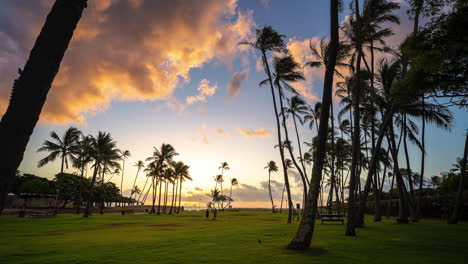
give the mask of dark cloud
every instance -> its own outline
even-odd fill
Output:
[[[229,82],[227,87],[228,93],[228,98],[230,99],[238,95],[239,95],[241,86],[243,81],[244,82],[247,78],[248,74],[245,70],[244,72],[235,72],[232,76]]]

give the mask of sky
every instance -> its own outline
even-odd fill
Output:
[[[52,179],[59,169],[59,161],[37,169],[37,162],[46,154],[35,152],[54,130],[60,135],[70,126],[75,126],[86,134],[96,135],[100,131],[109,131],[121,150],[128,149],[132,155],[126,162],[124,174],[124,189],[128,194],[137,170],[133,164],[150,156],[154,146],[158,147],[163,143],[171,143],[180,154],[175,158],[189,165],[192,182],[185,183],[183,200],[188,205],[210,200],[206,194],[214,185],[213,176],[220,173],[218,169],[221,162],[228,162],[230,170],[226,172],[225,192],[229,190],[229,178],[237,178],[241,185],[233,189],[234,206],[253,207],[268,207],[269,203],[267,188],[268,173],[264,168],[269,160],[275,160],[279,165],[279,152],[273,147],[277,143],[273,108],[270,91],[258,85],[266,77],[259,59],[259,54],[248,47],[237,45],[240,41],[253,39],[256,28],[271,24],[279,33],[283,34],[291,53],[301,65],[313,58],[308,44],[316,45],[329,31],[329,1],[233,0],[175,1],[155,0],[100,0],[89,2],[79,23],[48,97],[39,121],[29,142],[20,171]],[[52,5],[53,0],[0,0],[0,111],[5,112],[13,81],[17,76],[18,68],[22,68]],[[429,126],[426,133],[427,154],[426,175],[430,176],[449,169],[456,158],[462,155],[465,130],[468,126],[467,112],[453,108],[455,123],[450,132]],[[323,69],[304,69],[306,80],[294,85],[309,103],[313,104],[322,98]],[[402,20],[401,25],[391,25],[396,35],[387,39],[387,45],[396,47],[411,30],[411,24],[406,15],[407,4],[401,1],[401,9],[396,12]],[[283,185],[282,172],[272,174],[272,185],[275,202],[279,207]],[[293,201],[301,203],[301,182],[292,172]],[[411,145],[410,156],[414,171],[419,171],[420,153]],[[300,128],[301,141],[309,141],[316,134],[305,126]],[[136,184],[142,188],[146,177],[140,174]],[[342,22],[350,11],[346,9],[340,16]],[[339,100],[334,100],[336,113],[340,109]],[[112,180],[120,186],[120,176],[114,176]]]

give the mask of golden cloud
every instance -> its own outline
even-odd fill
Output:
[[[199,85],[197,89],[199,92],[199,94],[195,96],[190,96],[186,98],[187,105],[188,104],[192,104],[198,102],[205,102],[207,97],[209,97],[213,96],[216,91],[218,87],[217,84],[211,85],[210,86],[210,82],[206,79],[202,79],[204,80],[201,80]]]
[[[237,0],[220,1],[216,0],[195,1],[137,0],[101,0],[90,2],[78,26],[49,95],[40,120],[54,123],[85,122],[86,116],[106,109],[112,101],[167,100],[175,89],[189,82],[191,69],[203,67],[207,62],[218,61],[230,65],[237,54],[245,48],[237,45],[240,40],[251,38],[254,26],[252,10],[240,11],[237,7]],[[12,1],[6,4],[7,8],[0,12],[0,16],[7,18],[21,17],[21,23],[0,22],[0,110],[5,110],[8,102],[9,92],[18,67],[24,63],[46,16],[52,5],[53,0],[45,0],[32,3],[28,1]],[[8,17],[4,12],[11,12]]]
[[[238,132],[247,138],[258,137],[263,138],[267,138],[272,136],[270,134],[266,129],[262,128],[250,130],[249,129],[237,128]]]

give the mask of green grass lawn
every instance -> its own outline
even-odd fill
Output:
[[[87,220],[77,215],[62,215],[58,218],[20,218],[8,216],[0,216],[0,263],[150,263],[341,263],[466,263],[468,259],[468,224],[448,225],[443,222],[434,220],[424,220],[417,224],[401,225],[395,223],[394,219],[386,219],[381,223],[374,223],[368,218],[366,228],[357,230],[358,237],[344,237],[344,225],[333,223],[323,225],[318,223],[310,250],[299,252],[287,250],[285,247],[297,229],[297,223],[289,225],[285,223],[285,215],[274,215],[266,211],[241,210],[240,212],[219,212],[217,221],[209,221],[204,218],[202,212],[185,212],[178,215],[129,215],[125,216],[114,214],[94,215]]]

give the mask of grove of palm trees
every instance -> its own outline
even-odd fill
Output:
[[[0,105],[4,112],[0,124],[0,237],[0,263],[365,263],[462,263],[468,257],[464,244],[468,230],[468,126],[467,122],[468,92],[468,2],[464,0],[335,0],[286,2],[233,0],[229,1],[126,1],[49,0],[42,3],[4,2],[0,6],[25,17],[24,24],[12,15],[0,22],[0,69],[9,77],[7,68],[18,68],[5,94],[0,80]],[[19,61],[25,65],[9,65]]]

